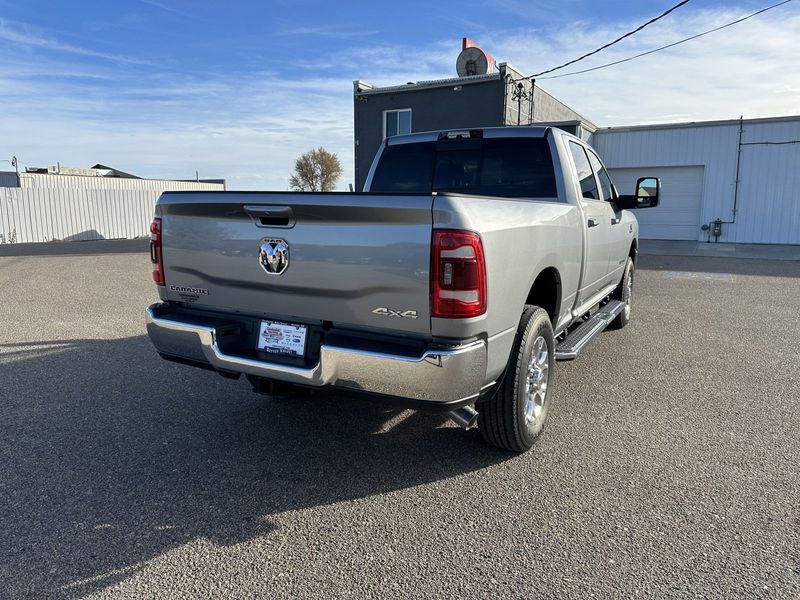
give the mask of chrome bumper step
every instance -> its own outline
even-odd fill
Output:
[[[617,300],[611,300],[598,310],[596,314],[570,332],[563,341],[557,344],[555,355],[556,360],[574,360],[584,348],[600,333],[624,310],[625,304]]]
[[[417,355],[410,356],[322,344],[318,362],[312,366],[294,366],[266,359],[230,354],[220,347],[216,326],[196,323],[184,316],[174,314],[160,305],[151,305],[146,312],[148,336],[158,352],[180,362],[205,363],[216,370],[230,374],[241,373],[254,376],[317,387],[333,386],[434,403],[456,403],[477,398],[485,379],[487,359],[486,343],[482,340],[474,340],[450,347],[424,349]]]

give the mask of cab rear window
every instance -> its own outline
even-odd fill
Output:
[[[542,138],[490,138],[481,139],[410,143],[389,146],[384,150],[372,180],[370,191],[377,193],[428,193],[436,191],[505,197],[557,198],[555,176],[550,147],[547,140]]]

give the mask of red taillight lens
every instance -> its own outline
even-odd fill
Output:
[[[432,278],[432,302],[431,313],[432,317],[457,318],[467,318],[485,314],[487,303],[485,261],[481,239],[476,233],[464,231],[436,230],[433,235]]]
[[[154,265],[152,275],[154,282],[158,285],[163,287],[165,284],[162,255],[161,228],[161,218],[155,218],[151,224],[150,229],[151,234],[150,249],[150,255],[151,261]]]

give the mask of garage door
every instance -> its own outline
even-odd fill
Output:
[[[637,178],[647,176],[655,176],[661,178],[661,193],[659,206],[652,209],[637,210],[635,214],[640,224],[640,237],[645,239],[696,240],[700,238],[701,212],[704,168],[700,166],[688,167],[652,167],[609,169],[612,179],[620,194],[634,194]]]

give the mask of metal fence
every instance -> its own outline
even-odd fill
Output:
[[[152,219],[155,203],[161,194],[157,191],[109,190],[93,190],[70,188],[43,188],[35,189],[13,188],[0,188],[0,244],[11,243],[112,239],[145,237],[149,235],[149,225]]]

